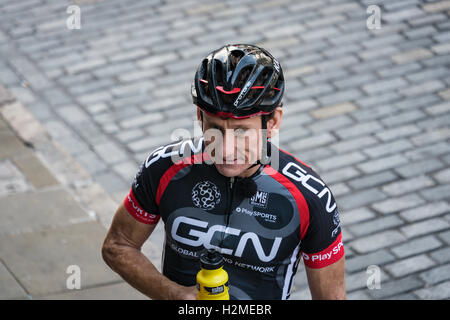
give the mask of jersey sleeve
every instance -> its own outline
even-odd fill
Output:
[[[308,199],[307,201],[309,209],[309,224],[305,235],[301,243],[301,250],[303,259],[306,266],[312,268],[323,268],[336,262],[344,256],[344,249],[343,245],[338,208],[333,196],[331,192],[328,188],[324,188],[322,192],[315,196]]]
[[[160,218],[159,210],[155,200],[157,187],[152,175],[151,167],[146,167],[144,162],[136,174],[130,190],[127,196],[125,197],[124,202],[125,207],[130,214],[132,216],[138,221],[145,224],[157,224]]]

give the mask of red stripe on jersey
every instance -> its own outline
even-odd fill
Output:
[[[165,190],[172,179],[176,174],[178,172],[182,169],[195,163],[202,163],[204,159],[209,160],[210,159],[207,153],[203,152],[204,153],[195,154],[191,156],[181,159],[175,163],[164,173],[159,182],[156,195],[156,204],[159,206],[161,198]]]
[[[300,239],[303,239],[308,229],[309,225],[309,208],[307,203],[303,195],[297,187],[286,177],[268,165],[264,168],[264,172],[271,176],[281,184],[287,189],[288,189],[291,194],[294,198],[297,204],[298,209],[300,213]]]
[[[135,197],[132,188],[129,193],[125,198],[124,201],[124,205],[127,210],[134,218],[140,222],[147,224],[155,224],[159,221],[160,217],[159,215],[152,214],[147,212],[142,208],[138,202]]]
[[[342,241],[342,234],[341,232],[334,242],[327,248],[319,252],[315,253],[306,253],[302,252],[302,256],[304,261],[305,266],[312,268],[322,268],[330,265],[336,262],[341,259],[344,255],[344,247]]]

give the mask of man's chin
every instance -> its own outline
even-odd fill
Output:
[[[243,172],[248,168],[248,164],[215,164],[216,168],[220,174],[224,176],[229,177],[237,176]]]

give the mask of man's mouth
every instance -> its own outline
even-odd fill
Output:
[[[235,164],[237,162],[237,158],[233,159],[222,159],[222,163],[220,164]]]

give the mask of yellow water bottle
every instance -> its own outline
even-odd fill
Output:
[[[229,293],[228,276],[227,272],[223,269],[224,261],[223,257],[219,253],[212,249],[210,249],[200,257],[201,270],[198,273],[196,277],[197,283],[197,287],[199,291],[197,298],[199,300],[229,300]]]

